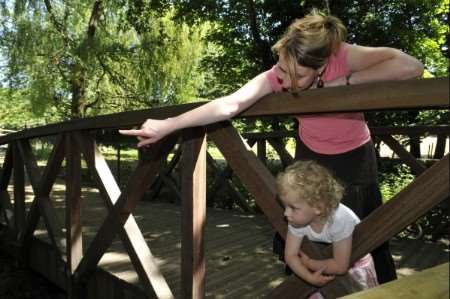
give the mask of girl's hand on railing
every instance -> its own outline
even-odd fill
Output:
[[[323,274],[323,271],[326,269],[324,268],[314,272],[311,272],[311,275],[305,280],[311,284],[317,286],[323,286],[333,280],[336,277],[333,275],[327,275]]]
[[[137,145],[139,147],[145,146],[154,143],[158,141],[173,131],[170,119],[162,120],[148,119],[142,124],[141,129],[122,130],[118,130],[120,134],[131,136],[136,136],[139,141]]]

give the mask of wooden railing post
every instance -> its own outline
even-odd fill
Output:
[[[14,210],[15,228],[17,233],[18,239],[23,232],[25,222],[25,181],[24,162],[20,153],[17,143],[13,144],[13,168],[14,190]]]
[[[204,298],[205,291],[204,287],[205,275],[204,234],[206,218],[206,142],[205,131],[203,128],[187,129],[184,135],[182,162],[182,193],[183,197],[182,208],[182,244],[181,257],[182,263],[181,284],[181,298],[193,298],[197,299]]]
[[[444,134],[438,134],[437,136],[437,140],[435,150],[433,156],[434,159],[441,159],[444,155],[446,143],[447,136]]]
[[[5,219],[7,225],[12,228],[14,224],[13,214],[13,205],[12,207],[10,196],[7,190],[10,180],[12,172],[13,166],[12,147],[10,143],[7,150],[4,158],[3,165],[0,175],[0,202],[1,212]]]
[[[265,166],[267,162],[266,153],[266,141],[265,139],[261,139],[257,141],[257,155],[261,162],[262,162]]]
[[[77,298],[79,296],[75,281],[73,281],[73,274],[80,262],[83,254],[82,239],[81,208],[81,156],[80,149],[73,137],[72,134],[67,134],[66,139],[66,210],[66,244],[67,266],[67,275],[68,273],[67,288],[68,298]]]

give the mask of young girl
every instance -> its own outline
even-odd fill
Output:
[[[186,113],[162,120],[148,119],[138,130],[120,130],[122,134],[135,136],[139,139],[138,146],[145,146],[155,142],[179,129],[205,125],[231,118],[248,108],[264,96],[272,92],[289,91],[301,92],[313,88],[325,88],[343,85],[351,85],[378,81],[401,80],[415,78],[422,74],[423,66],[418,60],[396,49],[385,47],[368,47],[345,43],[346,28],[338,18],[314,11],[301,19],[295,20],[281,39],[274,45],[273,50],[278,57],[278,63],[272,68],[256,76],[232,94],[216,99]],[[376,157],[370,133],[362,113],[335,113],[329,114],[298,116],[299,128],[298,158],[318,161],[333,171],[346,186],[344,202],[362,219],[382,204],[377,178],[377,170]],[[396,270],[386,242],[385,244],[372,252],[380,282],[385,282],[396,278]]]
[[[285,246],[285,261],[296,274],[309,283],[320,287],[333,279],[335,275],[347,273],[349,266],[352,244],[352,234],[355,227],[360,221],[354,212],[340,202],[344,193],[344,188],[334,177],[328,169],[320,165],[316,161],[302,160],[289,166],[277,176],[277,187],[280,198],[285,208],[284,214],[288,222],[288,231]],[[355,263],[349,271],[350,275],[365,289],[378,285],[376,274],[371,256],[369,254]],[[312,241],[318,242],[331,243],[333,248],[333,254],[332,258],[321,260],[310,259],[304,252],[300,253],[302,241],[305,236]],[[309,298],[323,298],[318,292]]]

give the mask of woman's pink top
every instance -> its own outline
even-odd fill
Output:
[[[299,123],[299,136],[306,146],[317,153],[326,154],[337,154],[346,152],[354,149],[364,144],[370,140],[370,133],[364,118],[363,113],[336,113],[332,114],[310,115],[297,116]],[[330,57],[328,64],[322,78],[324,82],[331,81],[337,78],[345,76],[350,73],[347,62],[347,52],[349,45],[346,43],[341,43],[339,50],[335,54]],[[277,78],[274,68],[265,73],[270,83],[273,91],[278,92],[282,91],[282,87]]]

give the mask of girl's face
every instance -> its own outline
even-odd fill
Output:
[[[314,221],[318,220],[322,212],[317,208],[312,206],[305,201],[300,198],[299,197],[298,193],[291,190],[286,190],[280,194],[280,198],[283,203],[285,210],[284,215],[289,223],[291,225],[295,227],[303,227],[309,225]]]
[[[298,90],[300,91],[308,89],[312,84],[319,74],[318,71],[311,68],[302,66],[296,63],[295,67],[296,75],[296,82]],[[292,88],[292,84],[291,79],[289,75],[289,66],[286,59],[285,59],[284,55],[280,55],[278,62],[275,68],[275,72],[278,79],[284,90],[288,91]]]

